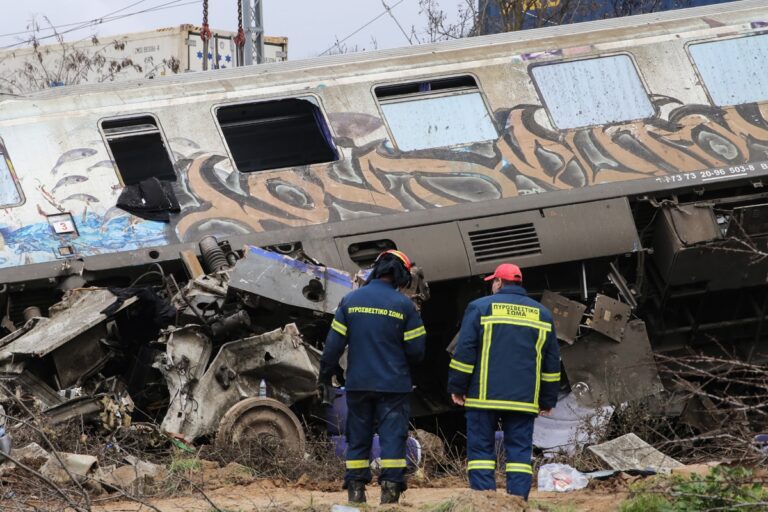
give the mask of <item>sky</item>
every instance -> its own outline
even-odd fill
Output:
[[[17,47],[30,36],[28,30],[31,20],[37,19],[41,26],[48,27],[45,17],[69,40],[88,38],[93,34],[102,37],[190,23],[200,25],[202,18],[202,0],[26,0],[20,1],[2,0],[3,7],[0,19],[0,48]],[[289,37],[289,59],[309,58],[319,55],[369,22],[371,23],[345,42],[348,49],[369,50],[408,46],[409,40],[392,17],[388,14],[381,0],[263,0],[265,35]],[[425,25],[424,16],[420,14],[419,0],[384,0],[407,34],[414,25],[419,31]],[[209,0],[209,23],[212,29],[237,30],[237,0]],[[446,7],[458,4],[460,0],[443,1]],[[136,12],[154,8],[159,9],[143,13]],[[102,23],[88,22],[96,19],[104,19]],[[121,19],[111,19],[110,14]]]

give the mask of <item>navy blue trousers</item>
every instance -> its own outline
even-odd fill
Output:
[[[506,487],[507,493],[520,496],[527,500],[530,491],[533,471],[531,464],[533,429],[535,415],[508,411],[469,409],[466,409],[468,470],[470,486],[473,490],[496,490],[495,473],[496,466],[495,433],[500,419],[502,424],[506,457]]]
[[[393,393],[358,391],[348,391],[346,395],[348,411],[346,426],[347,447],[345,484],[353,480],[368,483],[372,480],[370,465],[370,453],[374,433],[378,432],[381,450],[381,472],[379,480],[399,483],[405,489],[406,448],[410,410],[410,393]]]

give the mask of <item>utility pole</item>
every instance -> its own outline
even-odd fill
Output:
[[[263,14],[263,5],[262,0],[242,0],[245,35],[244,62],[245,65],[259,64],[264,62],[264,37]]]

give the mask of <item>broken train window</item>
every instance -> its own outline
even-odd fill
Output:
[[[154,178],[161,180],[176,180],[173,163],[168,147],[156,119],[148,115],[143,116],[108,120],[101,121],[101,128],[123,183],[125,186],[135,185],[147,179]]]
[[[714,104],[718,106],[737,105],[768,100],[768,75],[765,70],[765,64],[768,60],[768,34],[693,44],[688,47],[689,52]]]
[[[406,151],[465,145],[497,139],[498,134],[488,109],[483,99],[475,79],[470,75],[424,81],[375,87],[375,94],[398,149]]]
[[[253,103],[223,106],[216,109],[216,116],[237,169],[242,172],[251,172],[337,161],[339,157],[332,141],[331,133],[319,107],[313,99],[292,98]]]
[[[18,184],[15,177],[12,165],[5,151],[2,141],[0,141],[0,208],[15,206],[21,204],[23,200]]]
[[[615,55],[588,59],[544,64],[531,67],[531,72],[536,86],[555,126],[560,129],[571,129],[647,118],[653,116],[655,111],[632,59],[627,55]]]

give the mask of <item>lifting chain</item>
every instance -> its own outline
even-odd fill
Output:
[[[238,29],[236,37],[234,39],[235,44],[239,47],[242,47],[245,43],[245,35],[243,27],[243,11],[242,2],[250,0],[237,0],[238,16]]]
[[[213,36],[208,23],[208,0],[203,0],[203,14],[202,27],[200,36],[203,43],[202,62],[203,71],[208,69],[209,41]]]
[[[248,0],[237,0],[238,16],[238,31],[233,41],[237,48],[237,61],[239,65],[244,65],[244,47],[246,39],[245,33],[243,27],[243,2]]]
[[[201,34],[201,38],[203,41],[207,41],[211,39],[212,35],[208,22],[208,0],[203,0],[203,18]]]

